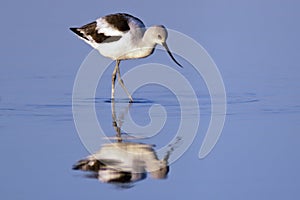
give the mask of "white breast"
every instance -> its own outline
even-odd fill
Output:
[[[116,59],[122,60],[129,59],[142,58],[147,56],[151,54],[153,50],[154,46],[149,46],[149,47],[141,45],[141,40],[134,37],[131,32],[129,32],[124,35],[123,35],[121,39],[115,42],[105,43],[98,44],[97,48],[96,48],[103,56],[108,57],[114,60],[118,60]]]

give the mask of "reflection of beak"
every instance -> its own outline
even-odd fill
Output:
[[[175,59],[168,47],[166,43],[164,43],[166,42],[162,43],[162,45],[166,50],[174,62],[179,66],[183,68],[183,66],[175,60]]]

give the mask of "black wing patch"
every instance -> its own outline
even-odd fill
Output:
[[[130,30],[130,28],[128,24],[128,17],[126,15],[122,14],[111,14],[113,15],[109,15],[105,17],[106,22],[108,23],[116,29],[120,31],[125,32]]]
[[[70,28],[70,30],[77,34],[79,36],[89,41],[90,41],[89,37],[87,36],[90,36],[95,42],[100,43],[106,43],[113,42],[118,40],[123,36],[107,36],[103,33],[98,33],[97,29],[96,28],[97,24],[96,22],[92,22],[79,28]]]
[[[145,27],[145,26],[141,20],[136,17],[133,16],[129,14],[123,13],[119,13],[115,14],[107,15],[105,18],[106,21],[115,28],[120,31],[125,32],[130,30],[129,24],[129,20],[132,19],[136,21],[143,27]]]

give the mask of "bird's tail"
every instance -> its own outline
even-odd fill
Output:
[[[80,28],[76,28],[72,27],[69,29],[77,35],[83,38],[87,39],[85,34],[82,32]]]

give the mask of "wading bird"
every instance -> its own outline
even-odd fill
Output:
[[[166,42],[168,35],[167,29],[162,25],[158,25],[147,28],[141,20],[131,15],[123,13],[119,13],[115,14],[111,14],[100,18],[95,21],[78,28],[69,28],[87,43],[100,52],[103,56],[108,57],[116,61],[116,65],[112,74],[112,80],[111,99],[114,99],[115,85],[116,76],[118,75],[118,81],[128,96],[131,103],[133,100],[125,85],[121,77],[119,66],[121,60],[143,58],[152,54],[157,44],[162,45],[166,50],[174,62],[181,67],[182,67],[175,59],[168,47]]]

